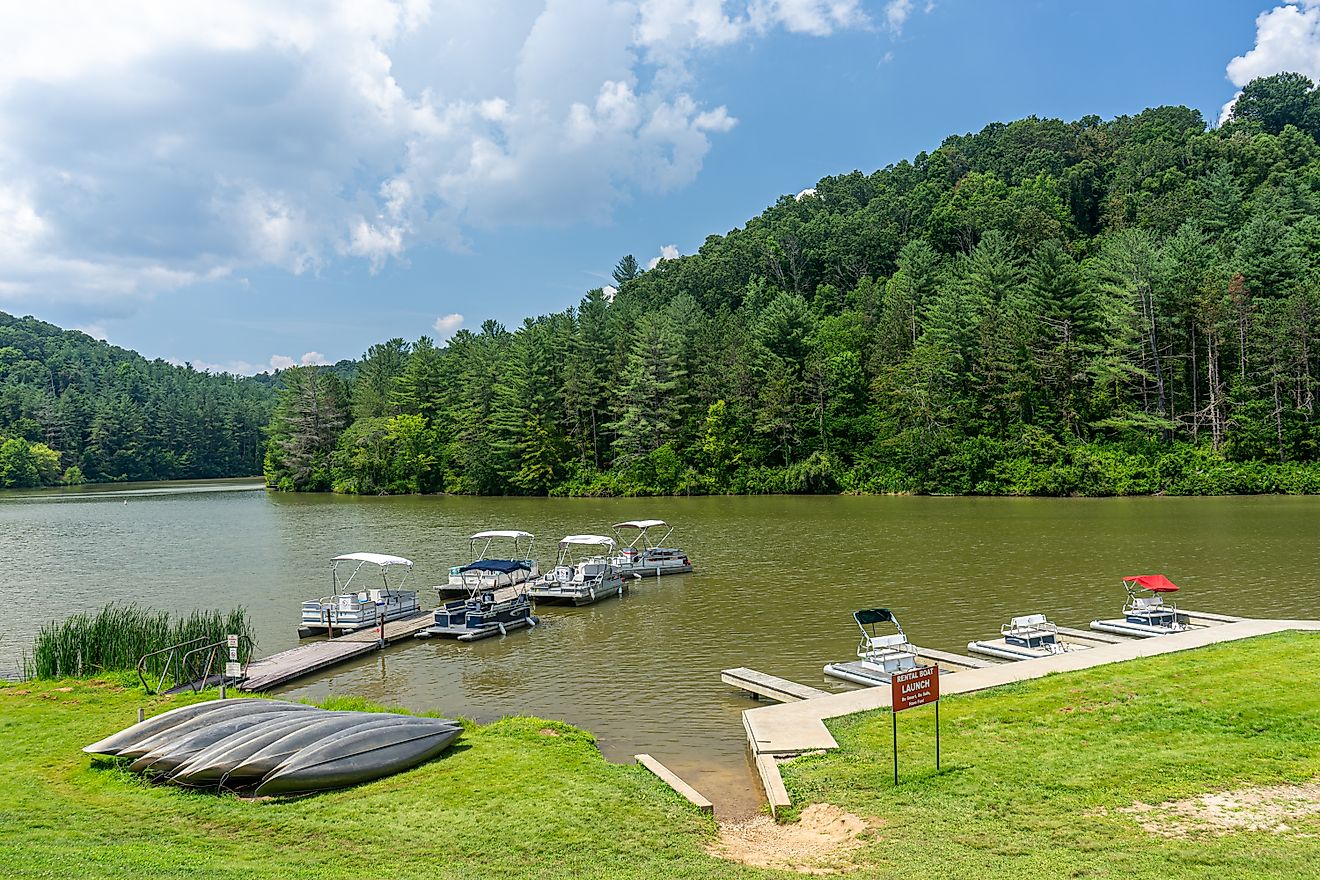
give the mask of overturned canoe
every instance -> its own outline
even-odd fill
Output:
[[[309,726],[310,719],[299,714],[292,716],[277,714],[261,718],[252,728],[232,734],[206,748],[175,769],[170,778],[171,782],[188,786],[214,786],[242,762],[266,746],[298,730]]]
[[[269,711],[256,713],[245,713],[218,719],[212,714],[212,722],[198,729],[181,733],[177,736],[164,735],[150,751],[130,764],[129,769],[136,772],[168,773],[173,771],[210,746],[235,734],[248,733],[259,729],[272,719],[285,719],[291,716],[305,717],[305,713],[298,711]]]
[[[120,748],[116,755],[137,760],[155,749],[230,718],[255,716],[270,713],[297,711],[315,712],[317,708],[304,704],[262,699],[215,701],[222,704],[209,711],[169,727],[150,736],[138,739]]]
[[[314,747],[301,750],[268,776],[255,791],[256,796],[291,794],[346,787],[380,778],[415,766],[437,755],[450,745],[462,732],[460,725],[437,719],[417,719],[426,723],[381,726],[358,730],[334,738]]]
[[[202,715],[206,714],[222,707],[240,703],[268,702],[254,698],[244,698],[232,700],[215,700],[196,703],[178,707],[155,715],[83,748],[83,752],[94,755],[117,756],[121,749]]]
[[[289,733],[252,753],[230,770],[221,780],[221,784],[234,788],[258,783],[302,750],[316,747],[331,738],[361,729],[418,723],[426,719],[387,713],[359,713],[353,712],[340,717],[328,717],[316,719],[305,727]]]

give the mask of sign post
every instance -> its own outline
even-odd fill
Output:
[[[893,729],[894,784],[898,785],[898,762],[897,713],[902,711],[931,703],[935,703],[936,737],[936,767],[938,772],[940,765],[939,723],[939,667],[935,665],[896,673],[891,678],[891,714]]]

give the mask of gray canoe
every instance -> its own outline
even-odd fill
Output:
[[[301,712],[316,712],[315,707],[302,704],[273,700],[254,699],[248,700],[222,701],[233,705],[221,706],[150,736],[133,742],[118,751],[120,757],[139,759],[147,754],[179,741],[213,725],[234,718],[250,718],[270,713]]]
[[[335,737],[356,729],[415,724],[433,720],[389,713],[365,713],[353,712],[340,716],[315,719],[305,727],[290,733],[254,752],[227,773],[220,783],[231,788],[255,784],[302,750],[315,747],[329,737]]]
[[[429,724],[394,725],[357,730],[328,740],[320,745],[302,750],[266,778],[256,790],[254,795],[261,796],[302,793],[344,787],[380,778],[415,766],[439,754],[463,732],[461,726],[436,719],[424,719],[433,722]]]
[[[146,719],[97,742],[84,747],[82,751],[93,755],[116,756],[125,747],[224,706],[231,706],[236,703],[269,702],[252,698],[230,700],[214,700],[195,703],[171,709]]]
[[[131,763],[128,769],[137,772],[167,773],[173,771],[212,745],[235,734],[252,732],[259,729],[271,720],[291,717],[307,717],[308,713],[292,710],[245,713],[218,718],[214,715],[208,716],[212,721],[203,727],[172,737],[168,736],[145,755]]]
[[[218,784],[223,776],[260,748],[310,723],[321,715],[306,716],[302,713],[276,713],[258,716],[252,726],[229,735],[196,753],[184,763],[175,768],[170,777],[170,782],[190,786],[209,786]]]

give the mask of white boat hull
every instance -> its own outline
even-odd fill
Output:
[[[1090,629],[1138,638],[1146,638],[1186,631],[1188,627],[1180,624],[1175,627],[1133,623],[1124,619],[1109,619],[1105,620],[1095,620],[1090,623]]]
[[[1037,659],[1087,648],[1088,646],[1071,643],[1059,643],[1063,650],[1052,651],[1045,648],[1034,648],[1009,644],[1003,639],[985,641],[976,641],[968,643],[967,650],[972,653],[1013,661],[1028,659]]]

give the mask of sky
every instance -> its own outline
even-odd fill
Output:
[[[695,251],[707,236],[739,227],[781,196],[811,187],[823,176],[876,169],[938,146],[943,137],[1026,116],[1108,118],[1163,104],[1187,104],[1215,125],[1241,86],[1255,77],[1295,69],[1320,81],[1320,0],[1285,3],[1202,0],[1063,2],[1000,0],[484,0],[228,0],[224,3],[46,1],[7,8],[0,36],[0,310],[79,329],[152,358],[239,373],[352,358],[387,338],[446,337],[492,318],[514,329],[525,316],[561,311],[603,285],[620,256],[633,253],[643,265]]]

